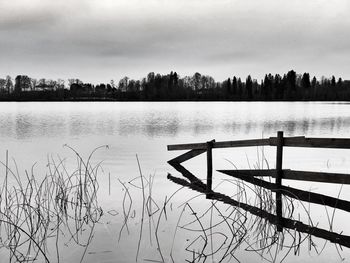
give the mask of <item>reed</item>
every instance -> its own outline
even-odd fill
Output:
[[[86,160],[74,149],[66,145],[76,156],[76,168],[69,173],[65,165],[65,159],[49,157],[47,164],[47,172],[45,176],[35,174],[34,165],[30,172],[26,171],[21,177],[14,159],[12,167],[9,163],[8,155],[6,151],[6,161],[1,163],[5,169],[4,178],[0,192],[0,246],[9,252],[9,262],[60,262],[60,244],[69,245],[74,244],[85,248],[81,260],[82,262],[87,248],[91,241],[94,227],[104,213],[98,203],[97,194],[99,188],[98,181],[98,175],[100,168],[100,164],[94,165],[91,161],[92,154],[101,147],[95,149]],[[56,252],[52,253],[49,243],[54,243]]]

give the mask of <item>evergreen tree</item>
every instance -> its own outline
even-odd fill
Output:
[[[253,82],[250,75],[249,74],[246,80],[246,83],[247,97],[249,100],[252,99],[253,95]]]

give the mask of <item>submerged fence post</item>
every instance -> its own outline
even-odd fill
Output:
[[[276,166],[276,182],[275,180],[276,188],[276,205],[277,225],[277,229],[280,233],[283,229],[282,222],[282,195],[280,189],[281,189],[283,172],[282,169],[283,150],[283,146],[284,142],[283,141],[283,131],[278,131],[277,136],[277,145]]]
[[[206,193],[206,198],[210,198],[211,197],[212,185],[212,174],[213,170],[212,161],[212,153],[213,143],[216,141],[214,140],[207,142],[207,185],[206,189],[207,195]]]

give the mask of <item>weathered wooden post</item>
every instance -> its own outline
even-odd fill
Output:
[[[213,143],[216,141],[214,140],[207,142],[207,185],[206,189],[207,195],[206,193],[206,198],[210,198],[211,197],[212,185],[212,174],[213,170],[212,161],[212,153]]]
[[[278,131],[277,136],[277,145],[276,166],[276,178],[275,182],[276,186],[276,205],[277,225],[277,229],[280,233],[283,229],[282,222],[282,195],[280,189],[281,189],[283,172],[282,169],[283,149],[284,140],[283,137],[283,131]]]

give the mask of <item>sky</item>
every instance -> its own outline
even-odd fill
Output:
[[[213,76],[216,80],[221,81],[235,75],[244,78],[249,74],[254,78],[260,80],[267,72],[283,74],[292,68],[299,73],[308,72],[318,77],[335,75],[350,80],[350,1],[346,0],[263,0],[129,0],[0,0],[0,76],[24,74],[34,78],[47,78],[58,79],[79,78],[84,81],[93,83],[108,82],[112,79],[116,81],[125,76],[139,80],[150,72],[165,74],[175,70],[181,76],[192,75],[196,72]]]

